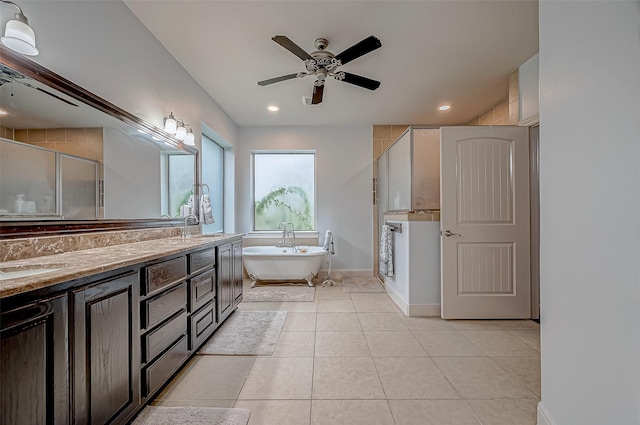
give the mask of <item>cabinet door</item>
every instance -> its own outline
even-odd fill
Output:
[[[242,240],[237,242],[233,242],[232,246],[233,252],[233,303],[234,309],[242,301],[243,289],[243,285],[242,252]]]
[[[218,246],[218,256],[217,260],[218,266],[217,293],[219,321],[221,324],[223,320],[230,315],[233,310],[233,261],[232,244],[230,243]]]
[[[139,370],[140,360],[140,346],[138,334],[139,314],[138,300],[139,288],[139,277],[137,271],[73,292],[75,357],[74,374],[74,423],[104,424],[109,423],[124,423],[128,417],[138,406],[140,402]]]
[[[69,391],[68,320],[67,297],[63,295],[19,308],[5,311],[0,317],[0,423],[8,425],[19,424],[69,424]],[[0,310],[8,308],[3,304]]]

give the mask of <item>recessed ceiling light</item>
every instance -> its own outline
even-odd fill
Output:
[[[438,110],[443,111],[449,110],[452,107],[449,105],[442,105],[438,107]]]
[[[273,112],[277,112],[279,109],[280,108],[274,105],[270,105],[266,108],[270,111]]]

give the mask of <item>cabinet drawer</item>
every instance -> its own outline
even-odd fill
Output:
[[[195,312],[215,297],[215,270],[210,270],[195,277],[190,280],[190,312]]]
[[[187,313],[184,309],[182,313],[178,314],[165,323],[160,326],[156,329],[143,336],[143,345],[142,362],[146,363],[151,361],[169,346],[173,342],[177,340],[179,336],[184,335],[187,331]]]
[[[143,396],[147,397],[161,387],[167,380],[181,365],[187,356],[187,337],[183,336],[163,355],[151,365],[145,369],[144,373]]]
[[[186,257],[182,256],[153,265],[146,267],[146,281],[143,288],[144,292],[143,295],[150,294],[186,278],[187,273],[186,262]]]
[[[188,255],[189,259],[189,273],[192,274],[196,273],[209,267],[215,266],[215,248],[211,248],[209,249],[193,253]]]
[[[213,333],[217,326],[215,308],[216,304],[215,301],[212,301],[189,318],[190,326],[190,350],[195,350]]]
[[[161,294],[143,303],[143,329],[149,329],[175,313],[181,309],[186,307],[187,301],[187,287],[185,281],[176,287]]]

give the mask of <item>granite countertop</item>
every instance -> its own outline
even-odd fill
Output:
[[[173,237],[96,248],[0,263],[0,271],[8,271],[29,270],[34,268],[43,269],[57,269],[46,273],[0,280],[0,298],[6,297],[59,284],[72,280],[152,260],[191,249],[218,245],[226,240],[240,236],[242,234],[222,234],[224,235],[207,236],[195,235],[189,238]]]
[[[402,212],[394,213],[384,213],[384,220],[409,221],[440,221],[440,210],[435,211]]]

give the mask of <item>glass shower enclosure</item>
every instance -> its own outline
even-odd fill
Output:
[[[99,218],[99,190],[100,162],[61,153],[19,142],[0,138],[0,217],[13,219],[48,218],[83,219],[92,219]]]

